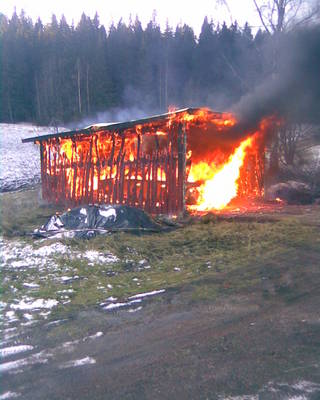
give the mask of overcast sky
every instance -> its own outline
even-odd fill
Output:
[[[170,25],[174,27],[179,23],[186,23],[194,28],[196,35],[199,34],[204,17],[213,18],[214,22],[231,22],[231,18],[242,25],[247,21],[254,26],[259,25],[259,21],[253,6],[253,0],[228,0],[230,14],[225,6],[217,5],[220,1],[210,0],[114,0],[5,0],[1,0],[0,11],[10,18],[16,6],[18,15],[23,8],[27,14],[35,21],[39,15],[44,23],[50,22],[52,13],[55,13],[58,19],[64,14],[69,24],[73,20],[76,25],[83,11],[92,18],[97,10],[101,23],[108,27],[112,21],[117,22],[122,18],[126,23],[131,13],[133,20],[137,14],[144,27],[151,18],[154,10],[156,10],[157,20],[164,29],[167,19]]]

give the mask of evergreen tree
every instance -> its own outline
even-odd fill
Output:
[[[77,26],[69,25],[63,15],[59,22],[54,14],[50,23],[44,26],[39,18],[35,24],[22,12],[19,17],[15,11],[10,19],[0,14],[1,84],[1,121],[33,121],[45,124],[55,124],[78,120],[88,115],[114,108],[137,106],[148,112],[165,112],[170,104],[180,107],[207,105],[224,109],[246,92],[268,72],[269,65],[263,58],[271,38],[260,30],[254,38],[247,23],[242,29],[236,24],[216,26],[205,17],[198,39],[189,25],[178,25],[174,30],[168,24],[162,33],[155,14],[144,30],[138,17],[126,24],[121,20],[116,24],[112,24],[107,33],[97,14],[92,19],[83,13]]]

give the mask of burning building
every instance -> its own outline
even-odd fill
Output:
[[[79,130],[46,135],[24,139],[23,142],[33,142],[40,145],[42,189],[43,198],[48,202],[70,206],[95,203],[124,204],[141,208],[153,214],[172,214],[177,215],[187,209],[199,211],[224,208],[234,198],[261,196],[263,192],[264,166],[264,128],[263,123],[257,131],[234,135],[237,124],[235,117],[228,113],[218,113],[205,108],[189,108],[151,117],[122,123],[98,124]]]

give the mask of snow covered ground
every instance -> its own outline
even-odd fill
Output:
[[[30,124],[8,124],[0,123],[0,147],[1,151],[0,166],[0,192],[7,191],[18,190],[24,188],[30,187],[40,182],[40,159],[39,146],[32,143],[22,143],[22,139],[35,136],[53,133],[53,128],[47,127],[40,127]],[[64,127],[58,130],[65,130]]]

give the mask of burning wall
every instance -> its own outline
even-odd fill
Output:
[[[258,131],[234,135],[236,128],[236,119],[229,113],[215,113],[207,109],[186,109],[142,120],[119,124],[95,125],[84,130],[27,139],[40,143],[43,198],[50,202],[65,204],[69,206],[92,203],[125,204],[140,207],[152,213],[178,214],[186,208],[197,211],[224,208],[234,197],[262,196],[263,190],[264,160],[264,129],[262,125]]]

